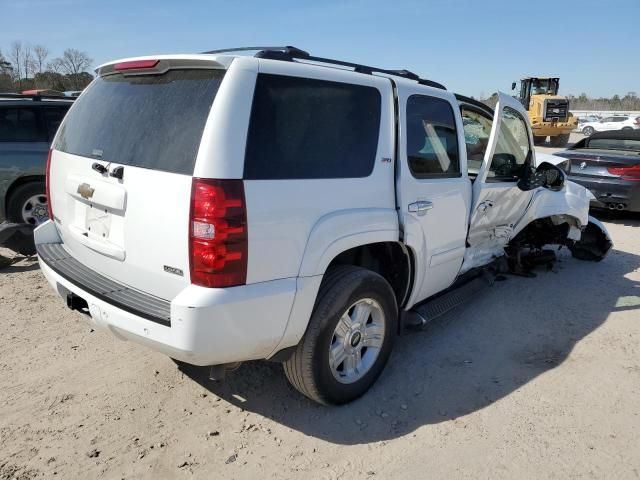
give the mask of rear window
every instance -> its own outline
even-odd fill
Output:
[[[381,96],[376,88],[336,82],[267,74],[259,74],[255,90],[247,141],[244,171],[244,179],[305,179],[366,177],[372,173],[377,151],[381,110]]]
[[[49,141],[53,140],[54,136],[70,106],[63,106],[61,107],[48,107],[43,110],[46,126],[48,139]]]
[[[192,174],[204,126],[211,106],[224,75],[224,71],[209,69],[188,70],[171,70],[161,75],[124,76],[117,74],[97,78],[80,97],[61,126],[54,148],[64,152],[121,164],[182,174]]]

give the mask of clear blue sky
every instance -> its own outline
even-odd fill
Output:
[[[210,1],[32,0],[0,0],[0,49],[5,55],[12,40],[45,44],[56,57],[68,46],[86,51],[97,64],[118,58],[146,54],[196,52],[230,46],[263,45],[295,45],[314,54],[393,68],[405,68],[445,84],[450,90],[476,96],[498,90],[509,91],[511,82],[525,75],[557,75],[561,77],[561,93],[586,93],[590,96],[607,96],[635,91],[640,95],[640,0],[392,0],[380,1],[350,0],[245,1],[239,0]]]

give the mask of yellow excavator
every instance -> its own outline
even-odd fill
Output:
[[[566,97],[558,95],[559,77],[527,77],[520,80],[520,94],[516,96],[528,111],[535,145],[543,145],[549,136],[551,147],[565,147],[572,131],[577,127],[577,119],[569,111],[569,101]],[[513,81],[512,90],[516,89],[517,84]]]

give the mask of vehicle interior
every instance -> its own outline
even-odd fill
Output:
[[[522,174],[524,166],[529,160],[532,154],[525,122],[519,114],[507,107],[503,115],[503,120],[497,146],[487,176],[487,181],[516,181]],[[466,101],[465,97],[457,96],[460,101],[467,155],[467,171],[472,183],[479,173],[489,141],[493,120],[492,110],[482,104],[478,105],[476,101],[471,99],[473,103]]]

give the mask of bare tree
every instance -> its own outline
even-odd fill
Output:
[[[23,66],[22,70],[24,74],[25,79],[29,79],[29,73],[32,72],[33,66],[33,54],[31,46],[29,44],[25,44],[23,48]]]
[[[11,44],[9,54],[9,58],[14,68],[13,72],[15,81],[17,82],[19,87],[21,86],[23,74],[22,70],[23,60],[24,55],[22,42],[18,41],[15,41]]]
[[[86,53],[73,48],[64,50],[63,56],[55,59],[54,60],[51,65],[55,71],[68,75],[75,75],[84,72],[90,67],[93,61]]]
[[[36,73],[41,74],[45,71],[45,67],[46,61],[50,53],[49,49],[42,45],[36,45],[33,47],[34,59],[32,65],[32,72],[35,76]]]

